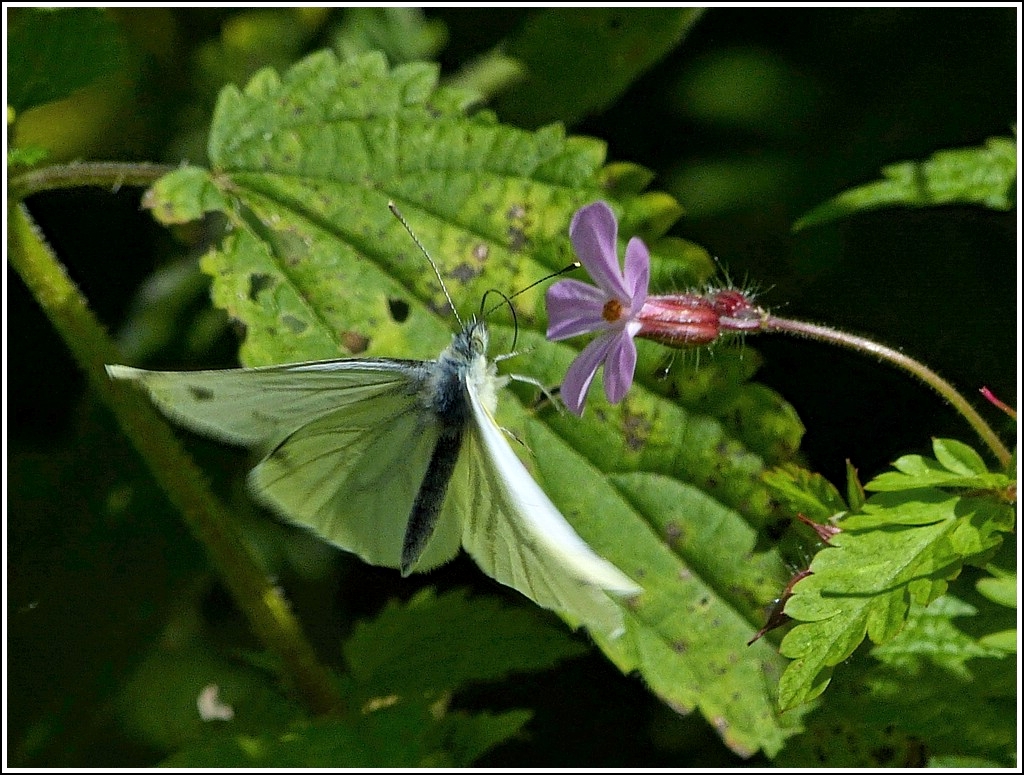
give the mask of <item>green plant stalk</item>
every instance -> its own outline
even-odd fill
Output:
[[[865,338],[835,329],[802,321],[779,318],[766,313],[757,331],[785,333],[838,345],[860,352],[870,353],[913,375],[929,386],[952,405],[967,421],[978,434],[1004,468],[1010,464],[1013,456],[995,433],[968,401],[948,382],[922,363],[894,349]]]
[[[211,494],[201,471],[181,447],[168,424],[141,394],[126,385],[112,383],[105,374],[104,364],[121,362],[118,350],[40,234],[23,204],[11,204],[8,209],[9,235],[9,259],[64,340],[96,391],[146,462],[159,484],[182,514],[191,531],[202,544],[262,643],[281,660],[284,673],[312,714],[319,715],[342,712],[342,701],[328,670],[321,665],[279,590],[275,588],[229,517],[226,508]]]
[[[121,162],[82,162],[60,165],[51,165],[30,170],[14,176],[9,181],[9,201],[21,201],[33,194],[45,191],[90,186],[105,188],[116,192],[121,186],[148,186],[164,175],[174,170],[173,166],[144,163]]]

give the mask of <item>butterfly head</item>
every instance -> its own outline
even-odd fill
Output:
[[[481,320],[473,318],[454,336],[450,349],[456,357],[467,362],[471,362],[477,357],[486,355],[489,342],[489,336],[486,324]]]

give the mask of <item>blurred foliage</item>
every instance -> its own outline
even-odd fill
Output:
[[[19,163],[94,158],[203,163],[214,99],[226,83],[242,84],[263,65],[286,67],[313,50],[385,50],[392,62],[435,55],[453,83],[494,52],[508,59],[486,77],[501,120],[577,122],[573,131],[606,140],[609,160],[642,164],[687,210],[671,234],[707,247],[735,277],[760,285],[764,304],[897,342],[967,390],[984,383],[1005,399],[1017,393],[1016,214],[965,206],[865,211],[793,235],[793,222],[816,205],[870,180],[899,159],[927,159],[942,149],[977,149],[1011,131],[1017,105],[1017,8],[711,9],[690,25],[674,9],[644,11],[662,34],[650,51],[637,51],[632,12],[621,12],[621,29],[594,27],[592,59],[567,57],[580,42],[556,39],[553,11],[522,9],[77,9],[54,12],[7,7],[9,135]],[[263,708],[240,751],[270,751],[276,757],[244,761],[288,763],[289,728],[270,728],[296,712],[253,654],[257,648],[193,542],[90,397],[64,347],[16,277],[7,272],[8,758],[12,766],[137,767],[160,763],[185,730],[154,714],[161,685],[177,693],[190,728],[216,732],[234,722],[196,722],[195,695],[210,680],[236,710]],[[1014,608],[1015,546],[1006,541],[987,572],[965,570],[952,595],[909,610],[910,631],[873,650],[863,644],[836,672],[825,698],[776,760],[782,766],[1012,765]],[[639,683],[593,655],[566,661],[558,668],[461,688],[449,700],[450,726],[429,725],[433,707],[414,703],[386,709],[376,735],[417,725],[433,731],[410,743],[414,763],[508,766],[735,766],[768,761],[737,758],[698,714],[681,718]],[[130,351],[174,367],[232,363],[236,341],[224,317],[211,314],[194,258],[223,228],[216,220],[166,231],[139,211],[138,192],[73,191],[33,196],[28,207],[92,305],[113,329],[124,323],[132,290],[147,280],[168,310],[145,323],[133,314],[123,337]],[[730,406],[731,372],[752,372],[795,405],[808,428],[801,447],[807,463],[834,483],[846,483],[847,458],[869,478],[908,449],[927,453],[929,436],[965,436],[962,422],[925,389],[860,357],[799,342],[759,339],[754,351],[712,353],[712,368],[689,380],[680,358],[663,387],[690,401]],[[190,446],[244,523],[326,661],[338,666],[352,626],[415,589],[414,582],[325,550],[318,542],[251,514],[246,494],[227,483],[248,461],[215,445],[193,441]],[[171,764],[240,763],[238,739],[199,740]],[[441,590],[469,584],[497,598],[507,594],[458,560],[429,578]],[[329,752],[343,735],[310,726],[309,748]],[[519,80],[524,61],[559,87]],[[616,185],[651,183],[635,166]],[[901,647],[901,637],[935,645],[928,653]],[[835,498],[814,484],[823,504]],[[575,71],[576,87],[558,79]]]
[[[988,139],[984,147],[940,151],[923,162],[907,162],[886,166],[881,170],[885,179],[850,189],[803,215],[794,225],[795,230],[835,220],[861,211],[896,205],[923,207],[953,204],[975,204],[998,210],[1009,210],[1014,206],[1017,176],[1017,146],[1014,139],[995,137]]]

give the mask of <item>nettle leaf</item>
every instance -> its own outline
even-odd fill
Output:
[[[498,714],[450,713],[438,721],[435,710],[425,701],[402,703],[375,709],[346,720],[324,720],[294,725],[282,732],[249,734],[241,733],[219,735],[182,749],[161,763],[169,767],[327,768],[348,767],[461,767],[469,765],[492,747],[518,734],[530,717],[529,711],[516,710]]]
[[[1015,516],[1010,505],[991,495],[959,496],[919,484],[934,479],[936,471],[943,471],[942,483],[959,489],[963,480],[985,479],[996,475],[976,472],[979,463],[960,446],[946,442],[942,446],[945,462],[969,473],[967,477],[953,473],[936,461],[909,455],[897,462],[905,474],[884,474],[868,484],[866,489],[883,491],[869,498],[859,513],[839,521],[840,532],[815,558],[810,567],[812,575],[797,583],[785,610],[788,615],[801,622],[782,640],[781,653],[794,659],[780,682],[780,702],[788,708],[818,696],[830,682],[833,667],[850,655],[867,635],[876,645],[888,642],[904,627],[911,604],[927,605],[945,592],[948,580],[955,578],[965,563],[979,564],[1002,542],[1000,533],[1012,530]],[[875,486],[881,478],[889,484],[896,475],[912,489]]]
[[[95,8],[64,8],[60,9],[20,8],[11,12],[8,34],[7,68],[8,104],[18,112],[63,98],[100,77],[117,69],[124,61],[125,45],[119,29],[103,10]]]
[[[522,289],[572,260],[567,228],[574,210],[603,197],[617,210],[622,239],[641,233],[652,251],[652,275],[679,288],[701,286],[715,269],[704,249],[663,234],[680,213],[678,204],[665,194],[640,191],[643,174],[619,167],[617,191],[603,189],[605,145],[593,139],[566,136],[558,125],[529,132],[498,123],[489,111],[469,112],[475,98],[464,91],[436,88],[437,67],[417,63],[388,70],[381,56],[369,55],[342,63],[320,52],[281,74],[260,71],[242,91],[228,86],[220,96],[209,140],[210,170],[181,169],[156,184],[147,200],[157,218],[219,208],[230,222],[230,234],[203,259],[215,302],[246,331],[239,359],[253,366],[349,355],[433,358],[449,343],[454,326],[444,295],[424,258],[385,206],[393,199],[434,257],[463,319],[477,312],[485,291]],[[498,420],[524,444],[513,444],[535,477],[584,539],[646,588],[627,612],[627,633],[599,646],[624,671],[638,670],[655,693],[683,712],[697,707],[736,752],[774,752],[799,725],[799,713],[779,715],[771,688],[785,663],[766,641],[745,646],[789,576],[779,556],[757,542],[757,528],[773,518],[773,500],[759,478],[765,464],[758,450],[783,459],[795,449],[803,428],[785,403],[761,387],[744,384],[757,360],[749,350],[743,369],[718,369],[712,382],[730,396],[707,409],[673,399],[683,366],[667,363],[664,348],[642,341],[635,386],[624,403],[608,407],[596,385],[584,420],[537,404],[538,390],[516,382],[502,393]],[[519,355],[501,366],[557,386],[580,346],[546,342],[542,289],[515,298]],[[489,316],[493,352],[511,347],[513,335],[506,312]],[[704,366],[734,363],[726,355]]]
[[[815,522],[823,524],[848,510],[848,506],[834,486],[826,479],[820,475],[795,465],[790,465],[773,469],[765,473],[763,478],[774,494],[786,507],[788,511],[794,514],[802,514]]]
[[[995,137],[988,139],[983,147],[959,148],[939,151],[924,161],[910,161],[893,164],[882,168],[883,179],[850,189],[804,214],[793,226],[794,231],[836,220],[857,212],[892,206],[926,207],[953,204],[974,204],[997,210],[1010,210],[1015,204],[1014,192],[1017,173],[1017,148],[1015,138]]]
[[[345,659],[351,676],[361,693],[369,697],[379,695],[436,693],[458,689],[470,682],[501,680],[511,673],[547,669],[562,660],[585,654],[587,649],[564,632],[551,626],[532,609],[510,609],[494,598],[480,596],[470,599],[466,590],[457,590],[438,595],[428,587],[405,603],[391,602],[373,620],[360,622],[344,644]]]

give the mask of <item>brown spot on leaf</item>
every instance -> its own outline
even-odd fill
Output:
[[[281,321],[286,328],[293,334],[299,334],[305,331],[308,327],[308,323],[290,314],[285,314],[281,316]]]
[[[191,385],[187,388],[189,393],[195,400],[200,402],[212,400],[214,397],[214,393],[208,389],[195,385]]]
[[[450,272],[450,276],[464,284],[469,282],[479,275],[481,270],[466,263],[460,263]]]
[[[651,423],[642,415],[632,413],[626,408],[623,413],[623,429],[624,439],[628,448],[632,451],[636,452],[641,450],[645,446],[651,431]]]
[[[675,548],[683,535],[683,530],[680,524],[676,520],[671,520],[666,523],[664,530],[666,543],[672,548]]]
[[[344,331],[341,335],[341,341],[345,348],[352,354],[359,354],[366,351],[369,345],[370,339],[364,335],[354,331]]]
[[[508,230],[508,242],[510,249],[516,252],[522,251],[527,245],[529,241],[524,230],[516,226],[510,226]]]

